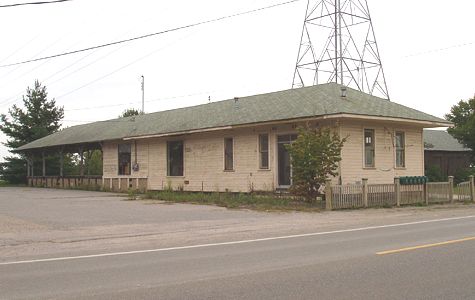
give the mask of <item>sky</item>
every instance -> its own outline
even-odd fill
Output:
[[[41,61],[9,67],[0,67],[0,113],[6,113],[13,104],[22,106],[22,94],[38,80],[46,87],[50,98],[65,109],[63,127],[115,118],[128,108],[141,109],[141,75],[145,77],[145,112],[153,112],[275,91],[291,88],[307,0],[295,2],[219,21],[174,31],[131,42]],[[443,118],[458,101],[475,97],[475,26],[473,22],[475,2],[467,0],[398,0],[367,0],[379,49],[391,101]],[[4,65],[75,50],[179,27],[284,2],[286,0],[258,0],[222,1],[215,0],[151,1],[74,0],[63,3],[0,8],[0,65]],[[0,145],[0,160],[8,154],[8,148]],[[23,0],[0,0],[0,5],[18,3]],[[0,134],[0,143],[7,138]]]

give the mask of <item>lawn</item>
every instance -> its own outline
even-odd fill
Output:
[[[197,204],[214,205],[233,209],[249,209],[263,211],[321,211],[324,207],[322,200],[311,203],[301,201],[288,195],[264,194],[222,193],[205,193],[187,192],[165,191],[150,191],[139,197],[143,199],[156,200],[174,203],[182,203]],[[133,193],[129,193],[129,199],[134,199],[138,197]]]

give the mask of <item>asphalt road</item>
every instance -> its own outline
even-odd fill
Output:
[[[229,243],[221,243],[125,253],[113,253],[103,256],[73,257],[58,257],[47,260],[1,262],[0,267],[0,299],[52,299],[252,299],[475,299],[475,216],[461,217],[395,225],[396,223],[363,228],[344,228],[334,231],[242,241],[234,241],[230,235]],[[401,251],[394,253],[383,253],[389,250]]]

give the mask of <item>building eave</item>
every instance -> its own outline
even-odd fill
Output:
[[[185,135],[197,133],[202,133],[243,128],[246,128],[258,126],[285,124],[296,122],[317,121],[326,120],[349,119],[364,120],[368,120],[386,122],[403,123],[415,125],[425,128],[444,127],[450,127],[454,125],[449,122],[436,122],[432,121],[418,120],[399,118],[379,116],[362,115],[343,113],[336,114],[333,114],[300,118],[297,118],[259,122],[226,126],[197,129],[165,133],[124,137],[123,140],[135,140],[153,138],[159,138],[164,137]]]

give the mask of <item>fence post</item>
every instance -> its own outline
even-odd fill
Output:
[[[368,206],[368,189],[367,185],[368,181],[368,178],[362,178],[362,192],[364,207],[367,208]]]
[[[400,186],[400,182],[399,177],[395,177],[394,180],[395,191],[396,201],[396,205],[399,207],[401,203],[401,197]]]
[[[326,210],[332,210],[332,195],[331,180],[329,179],[328,178],[325,182],[325,196]]]
[[[426,182],[425,181],[423,185],[424,193],[424,200],[426,205],[429,205],[429,198],[428,187],[428,183]]]
[[[474,175],[470,175],[469,177],[470,187],[471,200],[474,202],[475,202],[475,184]]]
[[[454,176],[448,176],[449,190],[449,199],[451,204],[455,203],[454,202]]]

